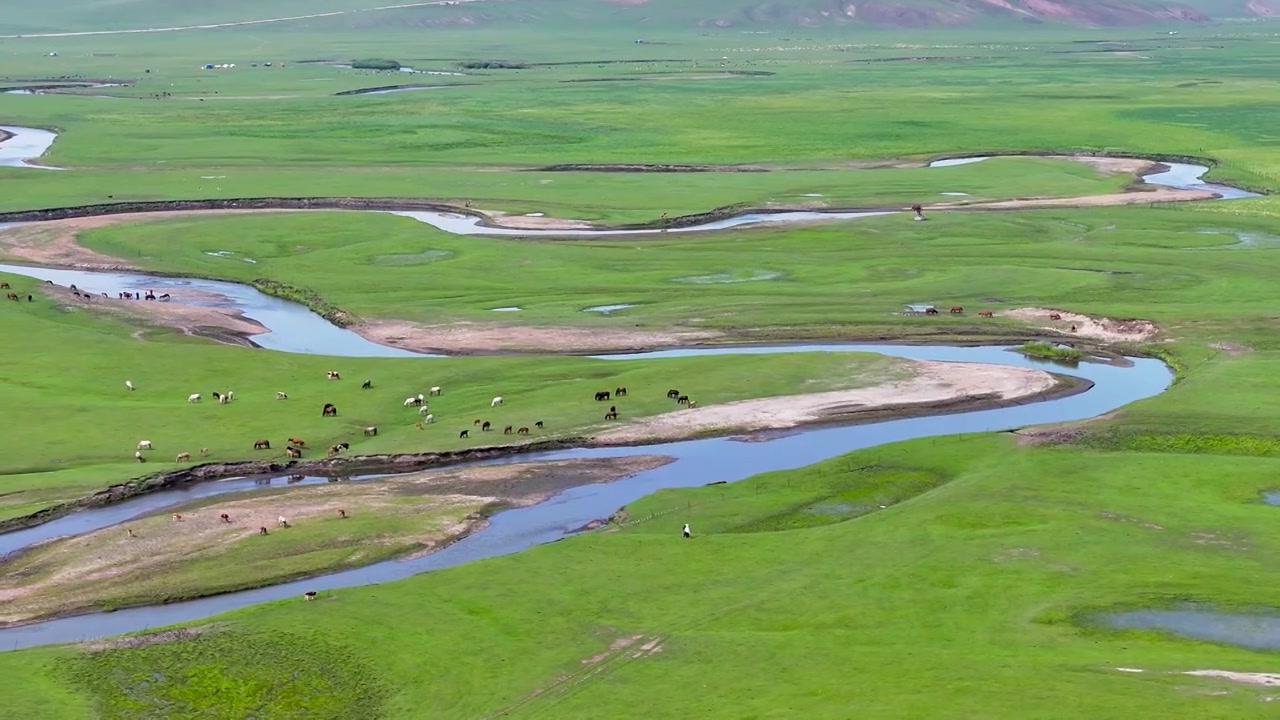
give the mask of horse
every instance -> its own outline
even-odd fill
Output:
[[[670,399],[674,399],[678,398],[681,394],[679,390],[675,389],[669,389],[666,396]]]
[[[517,431],[518,434],[524,435],[528,435],[530,431],[529,427],[525,426],[521,426]]]
[[[322,417],[336,417],[338,414],[336,407],[332,404],[327,404],[324,405],[322,412]]]
[[[459,435],[459,439],[468,438],[469,438],[469,430],[462,430]]]
[[[328,455],[331,457],[339,453],[342,449],[337,445],[333,445],[328,448]]]
[[[618,414],[616,410],[612,410],[605,414],[604,419],[607,420],[615,420],[618,418]]]
[[[308,591],[304,593],[304,598],[308,601],[314,600],[317,596],[317,591]]]
[[[263,535],[264,536],[269,534],[267,529],[264,525],[259,528],[259,535]]]
[[[366,380],[361,384],[361,389],[372,389],[373,385],[371,380]]]
[[[615,397],[622,397],[628,394],[627,388],[624,386],[620,387],[617,387],[614,392]]]
[[[535,427],[541,429],[545,426],[544,425],[543,421],[538,421],[535,423]]]
[[[989,318],[993,318],[993,312],[989,310],[983,310],[978,313],[979,317]]]
[[[288,394],[282,391],[277,391],[275,395],[276,395],[276,399],[281,400],[288,399]]]
[[[255,441],[253,446],[255,450],[264,449],[270,449],[270,443],[268,439],[260,439]]]
[[[690,399],[688,395],[680,395],[677,399],[677,404],[686,404],[690,402]]]
[[[597,391],[595,394],[595,401],[605,401],[610,399],[610,393],[607,391]]]
[[[182,452],[176,455],[175,462],[180,462],[189,461],[191,458],[190,453],[186,452]]]
[[[926,315],[938,315],[939,311],[933,307],[929,307],[924,311]]]
[[[184,521],[183,520],[183,516],[179,513],[173,513],[172,516],[173,521],[178,522]]]
[[[429,395],[434,396],[438,396],[442,394],[442,389],[438,386],[434,386],[429,389]]]
[[[1062,319],[1060,313],[1054,312],[1049,314],[1048,319],[1052,321],[1057,321]]]
[[[962,306],[953,306],[949,309],[951,314],[963,314],[964,310]]]
[[[338,371],[327,371],[326,375],[327,379],[334,380],[340,380],[340,375]]]
[[[488,432],[491,428],[491,421],[484,421],[481,426],[482,432]]]
[[[495,396],[491,401],[491,407],[502,406],[504,403],[503,397],[499,396]]]
[[[513,426],[509,425],[504,427],[503,434],[508,435],[513,434],[514,430],[513,431]]]
[[[286,454],[288,458],[298,459],[302,458],[302,450],[298,448],[292,447],[286,447]]]
[[[363,432],[365,436],[377,436],[378,432],[378,428],[375,426],[369,426],[365,428]]]
[[[306,444],[304,440],[299,438],[288,438],[287,442],[300,448],[304,448]]]
[[[8,289],[11,287],[10,283],[6,282],[0,282],[0,289]]]
[[[12,292],[8,292],[6,296],[9,300],[15,301],[19,301],[19,297],[16,293]]]
[[[225,523],[231,523],[231,519],[228,513],[220,513],[220,519]]]
[[[338,508],[337,513],[339,517],[344,519],[348,517],[347,512],[343,509],[339,509]]]

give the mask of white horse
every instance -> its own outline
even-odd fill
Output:
[[[429,389],[429,395],[438,396],[442,394],[442,388],[439,386],[434,386]]]
[[[153,449],[151,441],[147,440],[143,440],[138,443],[137,448],[138,450],[147,449]]]
[[[419,414],[424,416],[429,414],[429,408],[427,404],[423,404],[419,410]]]
[[[503,405],[503,397],[498,396],[491,399],[491,407],[495,407],[498,406]]]
[[[426,414],[423,419],[423,423],[430,424],[434,422],[434,414]]]
[[[201,393],[196,393],[190,395],[187,400],[188,403],[193,403],[201,401]]]
[[[126,388],[130,391],[132,391],[135,389],[134,386],[130,380],[126,380],[125,383]]]

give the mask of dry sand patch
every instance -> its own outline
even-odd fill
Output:
[[[914,373],[910,379],[864,388],[754,399],[678,410],[635,421],[623,427],[603,432],[594,438],[598,444],[612,444],[649,442],[715,432],[748,431],[787,428],[844,415],[923,405],[952,403],[966,399],[987,397],[1009,400],[1029,397],[1051,390],[1058,382],[1053,376],[1041,370],[974,363],[912,361],[908,366]]]

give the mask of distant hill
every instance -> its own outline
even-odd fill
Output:
[[[94,32],[264,21],[328,15],[324,24],[368,29],[390,26],[431,27],[520,26],[691,29],[735,28],[744,29],[965,26],[995,23],[1119,26],[1209,21],[1225,18],[1254,18],[1280,15],[1280,0],[452,0],[396,9],[375,9],[381,6],[406,4],[387,0],[159,0],[62,0],[42,3],[16,3],[0,12],[0,35],[69,32]]]

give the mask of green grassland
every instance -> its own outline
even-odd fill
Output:
[[[800,228],[743,230],[702,236],[543,242],[456,237],[393,215],[321,213],[168,220],[94,230],[84,243],[147,268],[249,281],[263,276],[311,289],[358,317],[717,329],[745,337],[1027,335],[1008,320],[978,321],[972,310],[1036,306],[1158,321],[1163,335],[1141,350],[1167,358],[1179,373],[1171,390],[1084,426],[1076,441],[1031,445],[1007,434],[935,438],[873,448],[803,469],[643,498],[606,530],[390,584],[340,590],[317,603],[294,599],[230,612],[199,636],[154,644],[59,647],[0,653],[4,707],[22,717],[478,718],[505,711],[524,718],[636,717],[1231,718],[1267,716],[1267,689],[1176,675],[1195,668],[1274,672],[1276,655],[1146,632],[1110,632],[1085,621],[1096,611],[1198,601],[1228,608],[1275,606],[1275,509],[1257,501],[1277,478],[1280,377],[1274,306],[1276,200],[1174,206],[936,213],[920,224],[903,215]],[[1277,102],[1268,25],[1179,26],[1178,37],[1142,30],[1061,33],[896,31],[858,37],[815,29],[758,36],[735,30],[669,33],[670,45],[632,45],[633,29],[593,33],[573,44],[546,30],[443,32],[373,24],[359,33],[340,20],[187,34],[4,41],[5,75],[28,80],[67,74],[138,79],[131,99],[0,95],[0,121],[61,131],[48,160],[66,173],[0,167],[0,203],[9,210],[121,199],[264,195],[385,195],[475,199],[483,207],[623,223],[736,203],[789,203],[816,191],[830,204],[899,204],[949,190],[992,196],[1113,192],[1126,179],[1047,159],[1004,159],[950,169],[827,170],[841,161],[987,152],[1080,150],[1214,158],[1213,178],[1270,190],[1280,186],[1280,159],[1267,118]],[[710,403],[894,377],[898,363],[862,356],[794,355],[609,362],[578,358],[335,359],[246,350],[75,311],[43,299],[0,307],[7,337],[19,339],[0,366],[9,453],[0,460],[0,514],[15,516],[138,472],[132,449],[144,436],[158,447],[146,470],[170,467],[171,454],[211,446],[219,460],[249,456],[254,438],[304,436],[312,447],[349,439],[358,453],[461,447],[454,418],[548,423],[547,435],[568,435],[597,426],[593,390],[629,385],[626,416],[662,412],[672,376]],[[435,80],[478,85],[384,96],[332,96],[401,79],[296,60],[383,57],[441,71],[467,60],[520,60],[530,67]],[[618,176],[504,171],[562,162],[778,163],[809,168],[777,173]],[[440,384],[436,426],[419,432],[401,398]],[[958,303],[972,309],[966,318],[905,318],[893,315],[907,302]],[[656,80],[653,73],[774,71],[766,77]],[[22,27],[73,27],[55,8],[26,11]],[[187,393],[235,389],[236,403],[186,405]],[[639,303],[611,318],[581,313],[585,306]],[[239,8],[217,2],[185,17],[204,21]],[[245,71],[198,71],[203,62],[237,62]],[[257,265],[204,255],[217,249],[243,253]],[[132,22],[160,5],[135,5],[117,21]],[[496,305],[520,305],[516,318],[488,313]],[[320,418],[322,402],[339,405],[338,420]],[[6,277],[24,295],[34,282]]]

